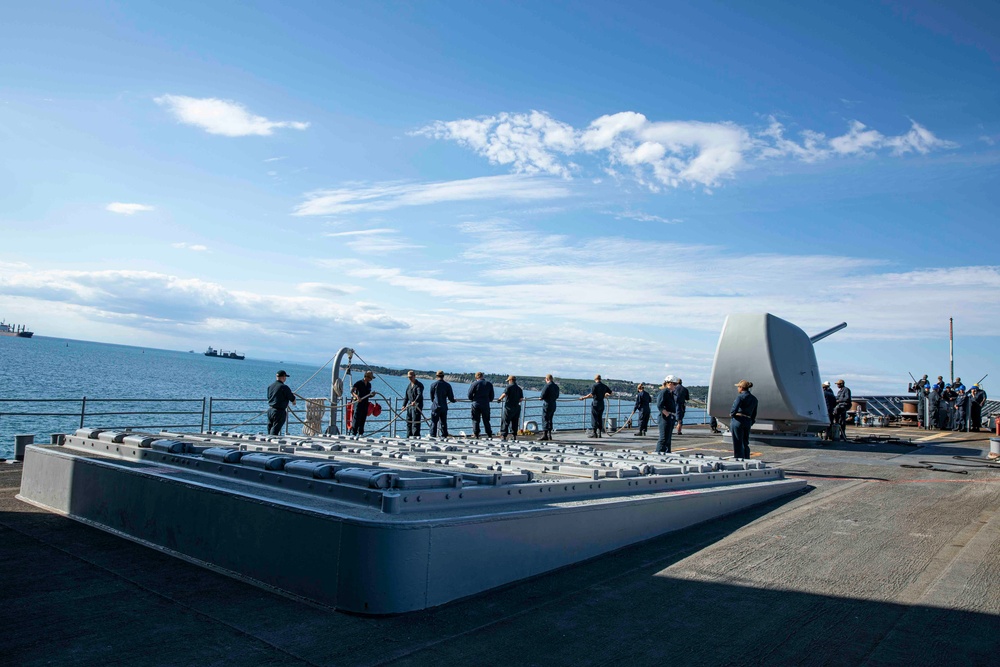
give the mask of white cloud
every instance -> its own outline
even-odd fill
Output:
[[[146,212],[155,210],[153,206],[135,203],[112,202],[105,207],[108,211],[119,214],[126,215],[132,215],[138,212]]]
[[[204,129],[208,133],[232,137],[249,136],[270,136],[274,129],[287,128],[304,130],[309,127],[309,122],[289,121],[272,121],[262,116],[254,115],[241,104],[233,101],[214,98],[196,98],[168,94],[153,99],[156,103],[167,108],[178,121]]]
[[[843,154],[863,153],[883,145],[885,141],[885,137],[877,131],[869,129],[862,123],[856,120],[851,123],[849,132],[845,134],[830,140],[830,145],[836,153]]]
[[[184,242],[180,242],[176,243],[172,243],[171,246],[178,249],[185,249],[198,252],[203,252],[208,250],[207,246],[199,244],[191,244]]]
[[[893,154],[900,155],[910,152],[915,152],[926,154],[935,149],[953,148],[959,146],[956,143],[939,139],[925,128],[912,120],[911,130],[907,134],[886,138],[886,145],[891,147]]]
[[[468,239],[462,258],[467,264],[460,280],[425,275],[354,260],[332,261],[327,265],[350,278],[375,282],[429,298],[439,313],[461,313],[467,328],[482,330],[498,323],[557,322],[559,331],[565,326],[606,330],[609,321],[635,323],[636,331],[668,331],[679,327],[711,332],[717,331],[726,315],[735,312],[773,312],[816,332],[846,318],[852,320],[851,330],[840,338],[902,338],[934,335],[940,321],[960,314],[968,335],[990,335],[1000,314],[1000,306],[992,297],[1000,286],[1000,267],[971,267],[900,272],[887,270],[883,262],[835,255],[734,254],[730,248],[636,240],[611,236],[579,241],[561,235],[543,234],[494,221],[464,224],[460,229]],[[650,266],[670,275],[670,281],[650,280]],[[914,321],[911,303],[921,302],[921,317]],[[524,340],[525,336],[510,329],[512,337]],[[651,342],[654,349],[664,344]]]
[[[641,222],[654,222],[666,224],[674,224],[683,222],[683,220],[675,218],[668,218],[636,211],[624,211],[624,212],[613,214],[616,219],[629,219]]]
[[[534,111],[526,114],[502,113],[496,116],[447,122],[438,121],[413,133],[434,138],[453,140],[488,158],[492,164],[511,165],[517,173],[544,173],[566,177],[571,174],[574,165],[561,163],[554,153],[569,154],[576,150],[577,141],[576,132],[571,126],[553,119],[547,114]]]
[[[287,156],[279,156],[277,157],[273,157],[262,160],[266,163],[280,161],[287,159]]]
[[[428,183],[381,183],[370,185],[347,186],[339,188],[305,193],[306,200],[294,208],[294,216],[345,214],[352,213],[390,210],[403,207],[435,204],[447,202],[504,199],[526,201],[559,198],[569,196],[570,188],[549,179],[510,175],[478,178],[453,181]]]
[[[397,230],[389,228],[365,229],[326,233],[327,237],[344,239],[347,246],[356,253],[371,255],[384,255],[401,250],[422,248],[423,246],[410,243],[399,238]]]
[[[301,293],[322,296],[343,296],[358,292],[360,288],[352,285],[335,285],[327,283],[311,282],[306,282],[298,284],[296,288]]]
[[[838,155],[857,155],[887,149],[894,155],[951,148],[958,144],[940,139],[913,120],[909,132],[896,136],[887,136],[854,119],[845,134],[829,139],[821,132],[802,130],[800,142],[787,138],[782,124],[771,117],[767,128],[756,130],[730,122],[677,121],[651,121],[640,113],[629,111],[601,116],[580,131],[555,119],[543,112],[533,111],[529,113],[506,113],[478,118],[435,122],[411,134],[454,141],[477,152],[494,164],[508,166],[516,173],[535,174],[540,173],[569,178],[583,169],[580,164],[567,160],[569,156],[594,155],[603,161],[602,171],[617,178],[628,174],[637,182],[655,191],[662,187],[695,186],[709,188],[716,187],[760,159],[789,158],[812,162]]]
[[[85,311],[92,320],[109,320],[126,321],[133,327],[159,329],[169,326],[223,327],[228,329],[259,328],[268,331],[308,334],[326,333],[332,327],[349,328],[352,336],[362,335],[365,329],[399,329],[409,327],[409,323],[373,304],[338,304],[328,298],[282,294],[266,294],[230,289],[220,284],[193,278],[185,278],[149,271],[108,270],[100,271],[39,270],[29,272],[0,274],[0,291],[9,296],[26,297],[48,302],[71,304]],[[329,290],[313,289],[314,294],[330,295]]]

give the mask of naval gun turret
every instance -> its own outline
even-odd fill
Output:
[[[728,315],[722,330],[714,359],[708,396],[708,414],[726,422],[736,393],[734,386],[742,378],[753,382],[752,392],[759,400],[757,420],[751,431],[751,439],[770,441],[813,441],[830,425],[813,344],[847,326],[843,323],[811,337],[794,324],[768,313]]]

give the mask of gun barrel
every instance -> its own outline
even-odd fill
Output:
[[[847,322],[843,322],[837,325],[810,337],[810,341],[814,344],[819,341],[847,327]]]

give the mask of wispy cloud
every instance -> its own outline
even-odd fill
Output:
[[[298,284],[296,289],[305,294],[321,296],[345,296],[357,292],[361,288],[351,285],[335,285],[327,283],[313,282],[306,282]]]
[[[439,309],[460,311],[467,321],[500,322],[554,321],[584,327],[604,327],[610,317],[619,322],[641,323],[640,330],[684,328],[716,332],[727,313],[770,311],[818,331],[847,312],[861,325],[853,325],[848,336],[874,338],[920,337],[933,334],[937,322],[959,312],[970,335],[989,335],[1000,313],[990,296],[1000,287],[1000,267],[968,267],[897,272],[881,261],[836,255],[734,254],[730,248],[649,241],[637,245],[633,239],[606,236],[582,241],[491,222],[464,224],[460,229],[468,238],[462,258],[469,264],[461,279],[427,275],[355,260],[335,261],[330,265],[347,277],[376,282],[431,298]],[[671,275],[666,283],[650,280],[650,266]],[[920,300],[922,317],[913,322],[911,304]]]
[[[105,207],[106,210],[117,214],[128,215],[132,215],[138,212],[146,212],[155,210],[153,206],[135,203],[112,202]]]
[[[287,156],[279,156],[277,157],[273,157],[264,159],[263,162],[267,163],[272,162],[281,161],[287,159]]]
[[[508,175],[441,182],[421,183],[384,183],[350,186],[307,193],[305,201],[295,207],[294,216],[328,215],[390,210],[403,207],[427,205],[448,202],[503,199],[527,201],[561,198],[571,195],[571,190],[563,184],[548,179],[514,175]]]
[[[675,218],[668,218],[636,211],[623,211],[625,212],[613,213],[615,219],[629,219],[641,222],[653,222],[667,224],[674,224],[683,222],[683,220]]]
[[[238,329],[248,326],[259,327],[264,331],[311,333],[328,332],[331,327],[353,327],[352,335],[362,335],[365,329],[401,329],[410,326],[407,322],[370,303],[342,304],[330,298],[339,295],[314,285],[301,290],[313,295],[262,294],[230,289],[220,284],[195,278],[186,278],[148,271],[71,271],[43,269],[17,273],[0,273],[0,289],[5,295],[31,298],[43,301],[70,304],[86,311],[93,320],[127,320],[130,326],[154,328],[175,325]]]
[[[411,243],[401,238],[397,230],[389,228],[375,228],[325,233],[327,237],[344,239],[345,243],[356,253],[370,255],[382,255],[402,250],[422,248],[424,246]]]
[[[578,157],[589,154],[603,159],[603,171],[615,177],[628,176],[654,191],[664,187],[695,186],[716,187],[759,159],[789,158],[812,162],[831,157],[887,150],[892,154],[921,153],[956,147],[955,143],[941,139],[913,120],[909,132],[889,137],[854,120],[845,134],[831,138],[820,132],[803,130],[798,141],[785,137],[785,127],[772,117],[767,128],[755,129],[730,122],[654,121],[639,113],[630,111],[601,116],[579,130],[540,111],[447,121],[437,121],[411,134],[454,141],[487,158],[491,163],[510,167],[515,173],[546,174],[567,178],[582,172]]]
[[[172,243],[171,246],[178,249],[186,249],[192,251],[199,252],[203,252],[208,251],[207,246],[199,244],[190,244],[186,242],[179,242],[177,243]]]
[[[209,133],[231,137],[252,136],[270,136],[274,129],[287,128],[304,130],[309,127],[309,122],[291,121],[272,121],[265,117],[253,114],[243,105],[235,101],[212,98],[197,98],[167,94],[153,99],[156,103],[164,107],[180,122],[198,127]]]

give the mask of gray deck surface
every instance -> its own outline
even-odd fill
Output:
[[[959,463],[953,455],[985,456],[989,434],[936,434],[921,446],[840,443],[823,447],[752,447],[757,454],[811,483],[806,492],[526,581],[428,611],[387,618],[357,617],[310,605],[248,585],[17,501],[21,465],[0,463],[0,665],[591,665],[733,664],[880,665],[1000,665],[1000,468],[966,468],[968,475],[900,467],[900,463]],[[688,426],[673,448],[725,455],[732,447],[706,431]],[[923,438],[929,434],[913,429],[849,429],[849,433]],[[655,440],[622,433],[609,443],[651,449]]]

